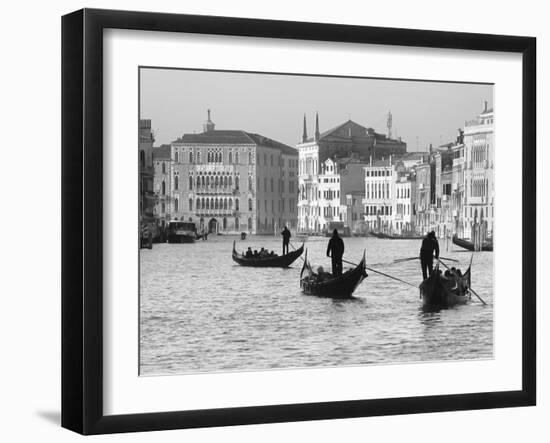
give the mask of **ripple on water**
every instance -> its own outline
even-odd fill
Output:
[[[483,306],[475,300],[464,306],[433,312],[425,312],[421,309],[418,290],[369,272],[369,277],[359,286],[352,300],[337,300],[304,295],[299,290],[300,259],[289,269],[251,269],[235,265],[231,258],[232,237],[216,236],[205,242],[181,245],[160,244],[142,252],[140,259],[140,370],[142,374],[162,374],[194,372],[372,364],[478,358],[493,358],[493,332],[492,253],[477,253],[473,262],[472,285],[489,305]],[[420,272],[418,263],[413,261],[395,265],[381,266],[398,258],[416,256],[420,242],[353,238],[345,240],[347,261],[359,261],[366,248],[368,263],[377,263],[377,269],[415,284],[419,284]],[[326,258],[326,239],[318,237],[307,240],[308,256],[312,264],[330,269],[330,259]],[[248,246],[280,250],[279,238],[250,236],[244,241],[237,240],[237,249],[243,250]],[[458,251],[445,251],[445,256],[460,260],[462,267],[467,266],[471,254]]]

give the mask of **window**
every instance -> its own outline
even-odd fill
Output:
[[[166,166],[165,162],[162,162],[162,174],[165,174],[166,172]]]
[[[176,212],[180,211],[179,210],[179,201],[177,197],[174,202],[175,213]]]
[[[232,162],[232,152],[229,152],[228,163],[231,164]]]
[[[270,180],[271,190],[271,192],[274,192],[274,182],[272,177]]]
[[[145,167],[145,152],[144,150],[140,150],[140,165],[141,167]]]
[[[235,180],[236,191],[237,190],[239,190],[239,176],[237,176]]]
[[[235,210],[238,211],[239,211],[239,201],[238,197],[235,201]]]
[[[239,164],[239,154],[237,151],[235,154],[235,163],[238,164]]]
[[[161,186],[161,194],[164,195],[166,194],[166,185],[164,179]]]
[[[193,163],[193,153],[191,152],[189,152],[189,163]]]
[[[166,208],[165,207],[165,202],[162,202],[161,207],[161,212],[164,213]]]
[[[227,219],[225,216],[223,219],[223,229],[226,230],[227,228]]]
[[[240,222],[238,217],[236,218],[235,219],[235,230],[239,230],[239,228]]]
[[[254,210],[253,209],[252,199],[249,199],[248,202],[248,210],[250,211]]]
[[[251,230],[252,228],[252,218],[248,218],[248,229]]]
[[[177,164],[179,161],[179,155],[178,151],[175,151],[174,158],[174,160]]]
[[[189,211],[193,211],[193,200],[191,199],[189,199]]]
[[[193,179],[191,175],[189,178],[189,189],[192,190],[193,188]]]
[[[179,178],[176,174],[174,181],[174,189],[177,190],[179,189]]]

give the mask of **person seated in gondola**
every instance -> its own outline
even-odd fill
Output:
[[[274,251],[270,251],[269,255],[270,257],[274,257],[276,254],[275,255]]]
[[[259,256],[259,254],[257,250],[254,250],[253,256],[254,258],[258,258]]]
[[[267,252],[264,247],[262,247],[259,253],[260,258],[262,258],[266,256],[267,254]]]
[[[246,252],[246,256],[247,258],[251,258],[253,257],[253,253],[251,249],[251,247],[248,247],[247,251]]]
[[[323,282],[328,280],[332,278],[332,274],[329,273],[324,271],[324,268],[321,266],[320,265],[317,269],[317,282]]]

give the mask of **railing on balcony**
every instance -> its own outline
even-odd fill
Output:
[[[198,217],[203,216],[238,216],[239,212],[233,209],[196,209],[194,214]]]
[[[197,195],[237,195],[241,193],[240,189],[235,189],[224,187],[208,187],[204,186],[204,187],[200,186],[193,189]]]

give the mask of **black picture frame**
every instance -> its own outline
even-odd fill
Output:
[[[173,14],[83,9],[64,16],[62,20],[62,409],[62,426],[83,434],[96,434],[311,420],[525,406],[536,404],[536,78],[536,38],[525,37],[386,28]],[[103,306],[102,291],[103,243],[102,178],[103,150],[102,146],[103,128],[103,31],[108,28],[307,40],[418,47],[510,52],[522,54],[523,83],[522,112],[523,209],[522,254],[522,389],[515,391],[493,392],[299,404],[290,404],[106,416],[103,411]]]

